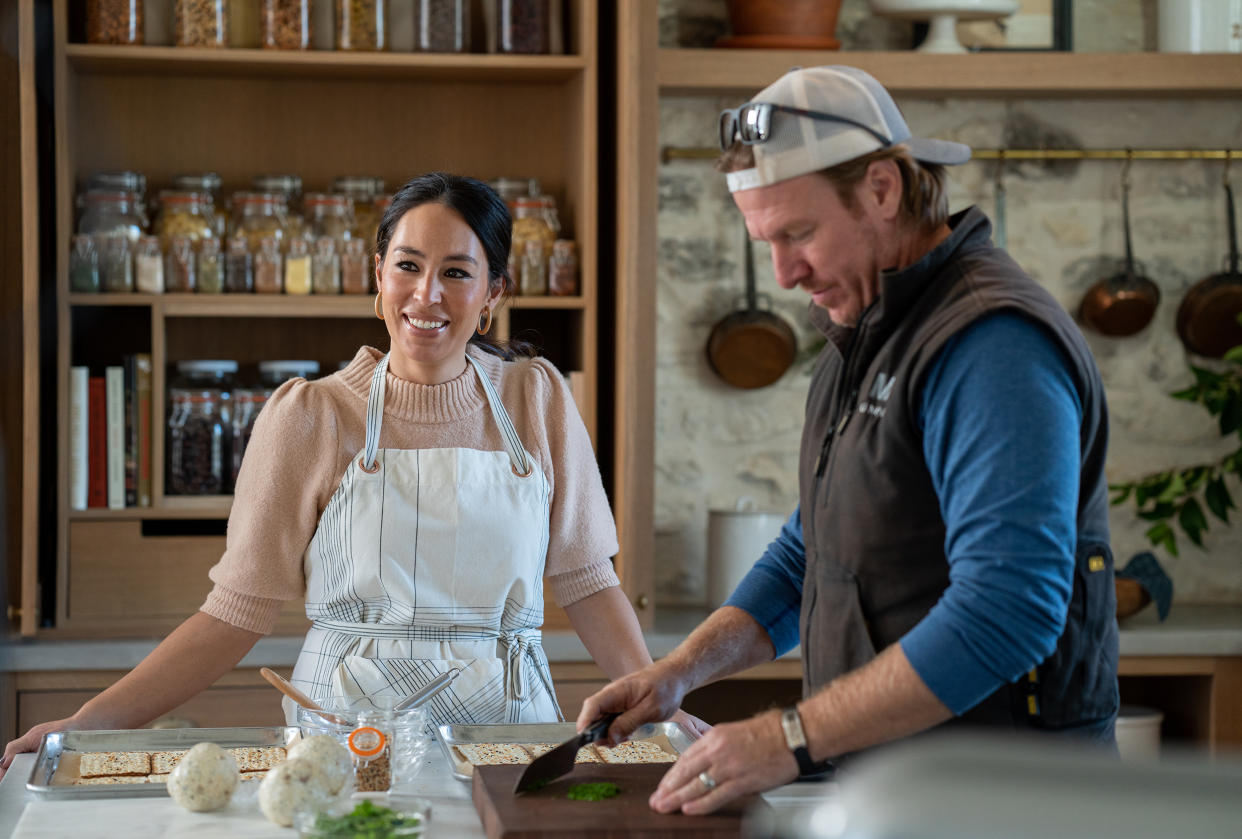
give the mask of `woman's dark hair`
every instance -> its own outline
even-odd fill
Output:
[[[433,172],[414,177],[396,192],[378,227],[375,252],[384,260],[396,225],[407,212],[421,205],[434,202],[443,204],[459,214],[482,243],[488,263],[488,291],[493,293],[498,286],[502,289],[502,298],[512,295],[514,283],[508,272],[508,259],[511,247],[512,219],[505,201],[487,184],[474,178],[441,172]],[[492,353],[510,360],[517,355],[535,355],[534,349],[524,342],[516,341],[500,342],[476,332],[469,341]]]

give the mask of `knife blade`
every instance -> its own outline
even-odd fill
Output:
[[[540,787],[572,771],[578,751],[584,746],[605,738],[609,727],[621,713],[612,713],[605,715],[593,723],[589,727],[532,761],[519,778],[514,788],[515,795],[524,791]]]

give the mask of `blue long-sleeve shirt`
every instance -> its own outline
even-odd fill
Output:
[[[899,641],[905,654],[930,691],[958,715],[1045,659],[1056,648],[1072,592],[1082,407],[1062,351],[1040,327],[1016,314],[1001,312],[981,319],[945,344],[926,378],[919,413],[924,455],[946,525],[945,549],[951,583],[931,611]],[[798,644],[800,604],[806,561],[798,509],[726,603],[749,612],[766,629],[779,656]]]

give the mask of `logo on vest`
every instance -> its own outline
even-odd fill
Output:
[[[896,380],[894,376],[881,372],[876,374],[867,398],[858,404],[858,412],[864,414],[877,417],[883,417],[886,412],[886,404],[892,393]]]

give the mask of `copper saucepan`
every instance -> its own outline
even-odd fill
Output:
[[[1129,162],[1128,158],[1123,167],[1122,200],[1126,259],[1124,271],[1107,279],[1098,281],[1087,292],[1080,305],[1079,316],[1083,323],[1095,331],[1105,335],[1121,337],[1134,335],[1150,324],[1160,300],[1160,290],[1152,280],[1137,273],[1134,263],[1129,210]]]
[[[708,364],[723,380],[734,387],[749,389],[767,386],[779,380],[793,363],[797,346],[794,331],[785,320],[771,311],[771,302],[769,296],[756,293],[751,237],[745,234],[745,308],[733,311],[715,325],[709,336],[707,347]]]
[[[1179,308],[1177,320],[1178,334],[1187,350],[1203,356],[1217,358],[1223,357],[1228,350],[1242,344],[1242,326],[1237,319],[1242,312],[1242,275],[1239,271],[1239,254],[1236,230],[1235,208],[1231,186],[1227,179],[1224,184],[1230,249],[1227,270],[1210,276],[1199,282],[1188,291]]]

